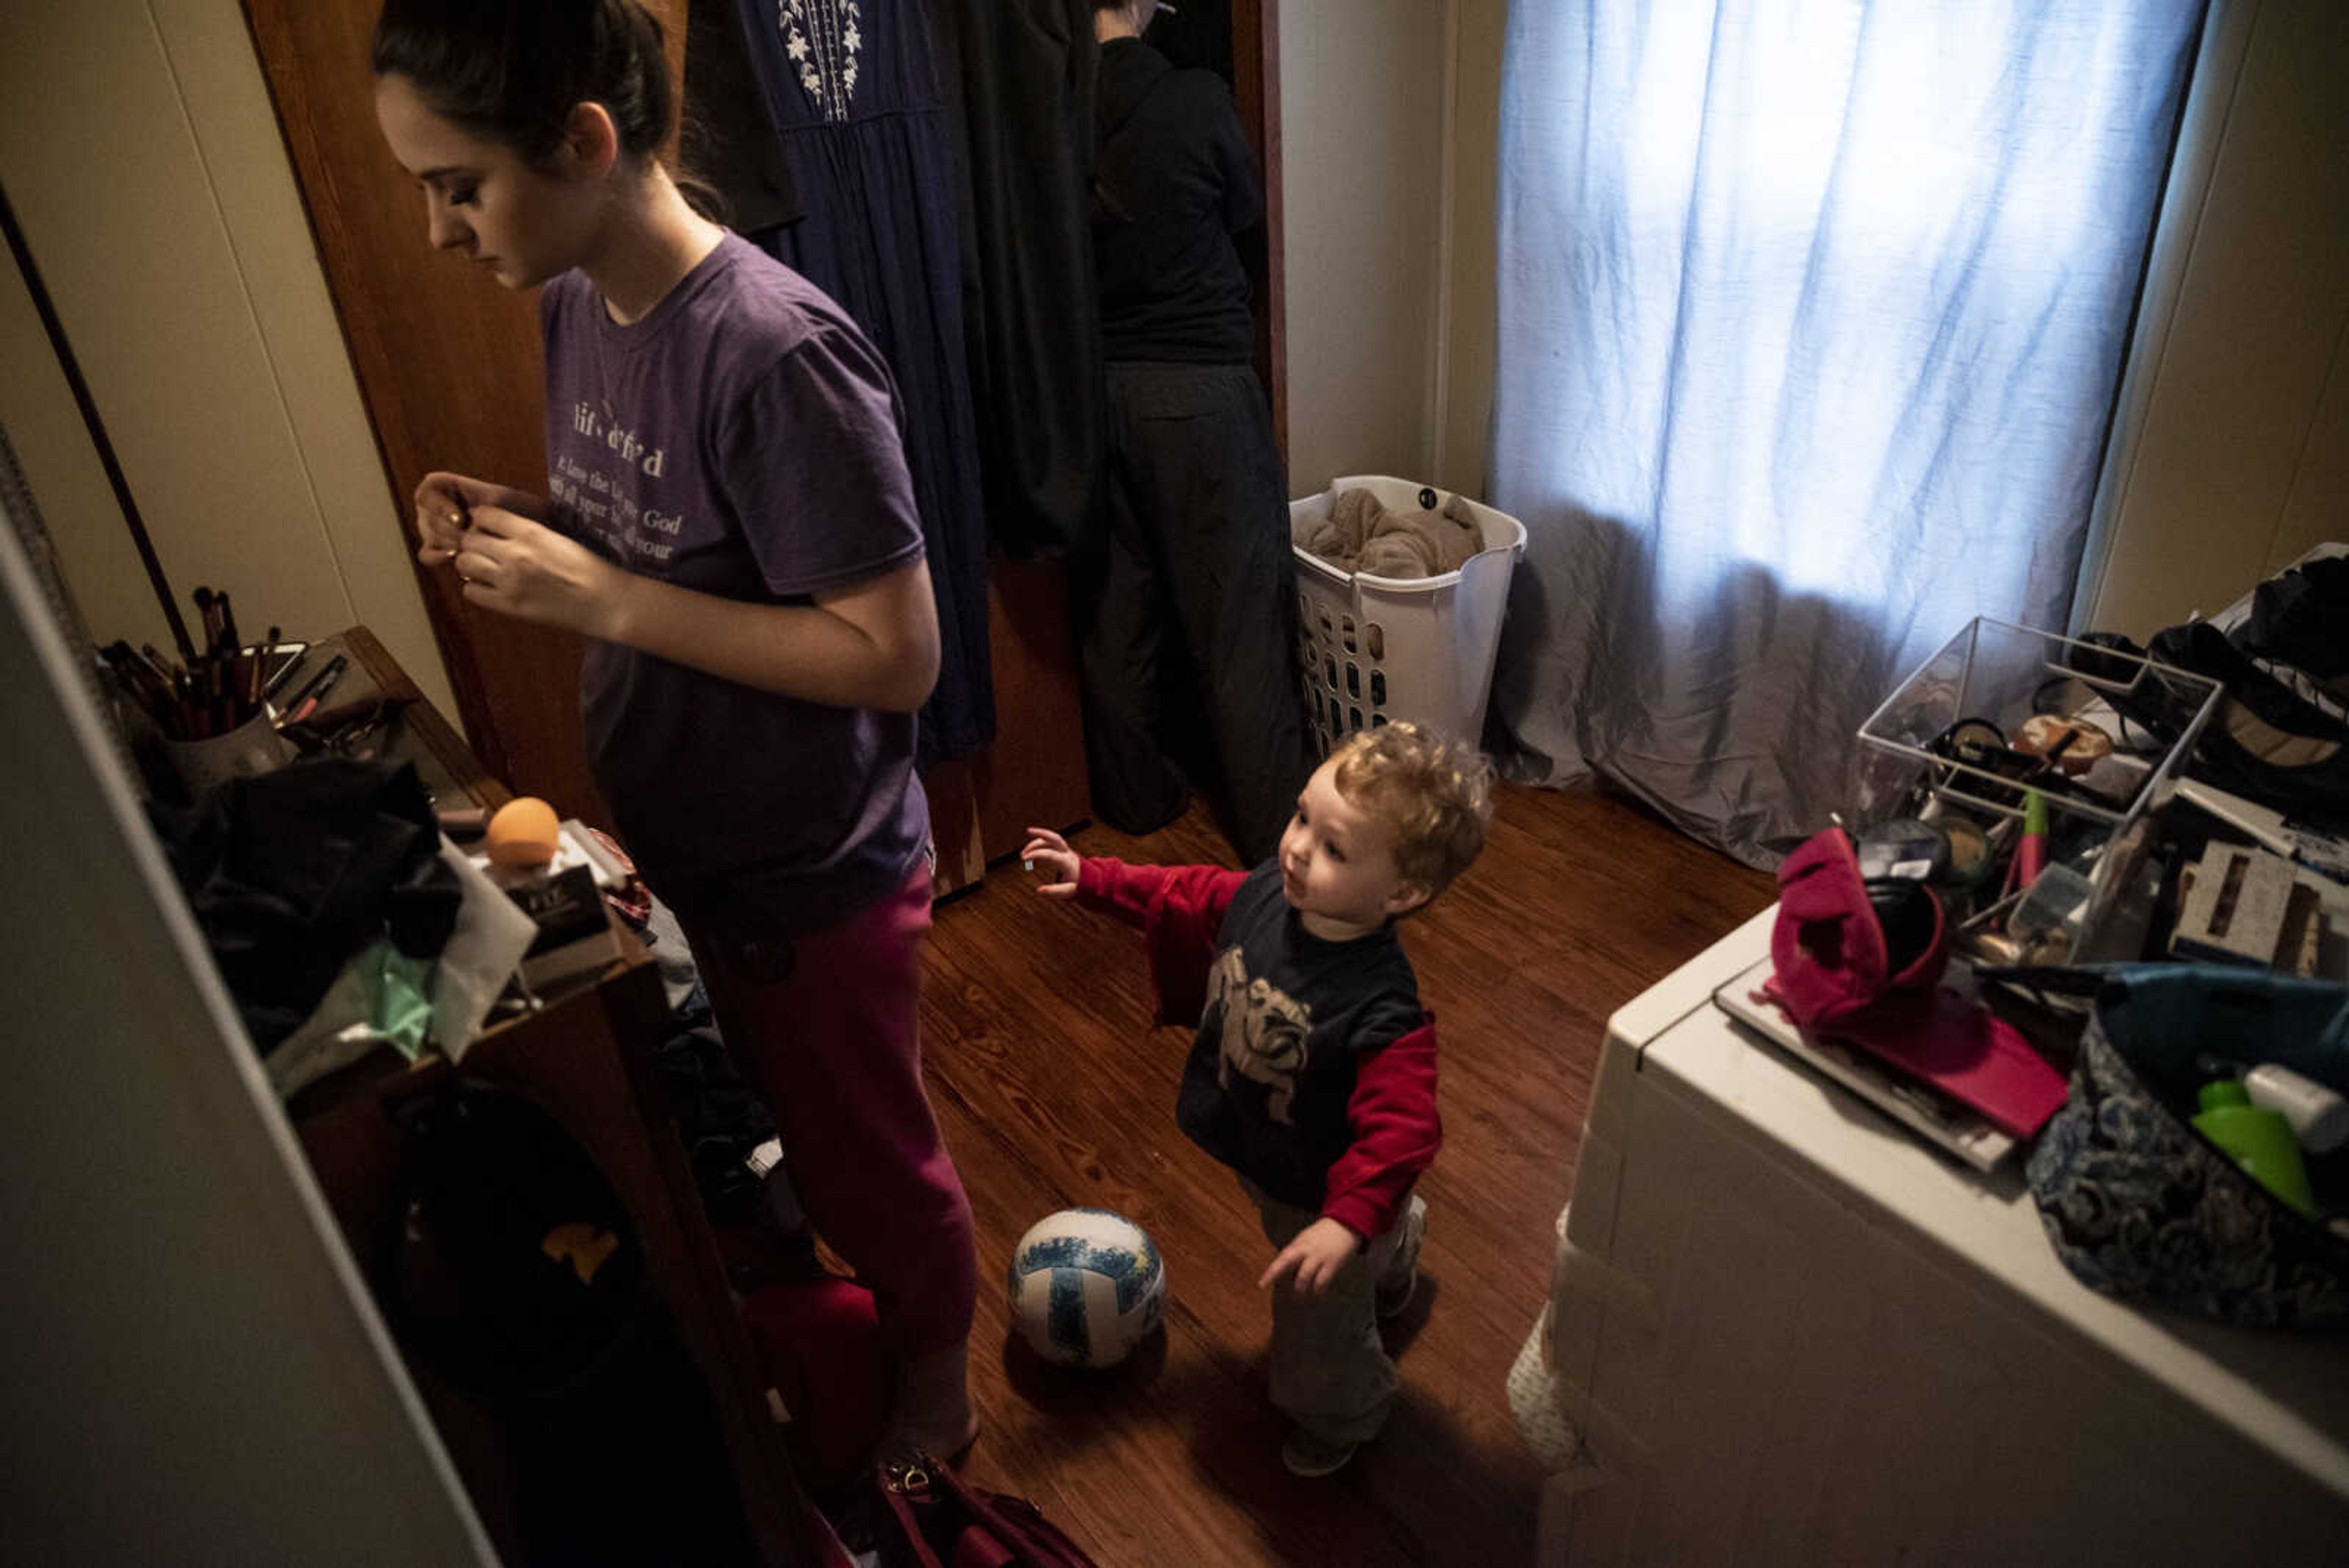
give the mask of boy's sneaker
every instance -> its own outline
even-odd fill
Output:
[[[1418,1281],[1417,1263],[1426,1227],[1426,1206],[1423,1199],[1414,1193],[1410,1199],[1403,1222],[1403,1235],[1387,1272],[1374,1287],[1374,1312],[1379,1318],[1392,1318],[1405,1311],[1415,1296]]]
[[[1283,1441],[1280,1455],[1283,1465],[1292,1474],[1304,1478],[1318,1478],[1331,1474],[1343,1468],[1356,1453],[1358,1444],[1335,1442],[1322,1438],[1301,1427],[1293,1428]]]

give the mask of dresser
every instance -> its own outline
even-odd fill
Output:
[[[1562,1235],[1545,1334],[1555,1399],[1596,1465],[1555,1480],[1542,1500],[1541,1561],[1572,1564],[1938,1563],[2308,1563],[2349,1562],[2349,1335],[2266,1334],[2128,1306],[2092,1293],[2064,1272],[2043,1235],[2015,1156],[1986,1175],[1940,1153],[1869,1106],[1730,1021],[1713,992],[1767,955],[1774,907],[1626,1004],[1611,1018]]]

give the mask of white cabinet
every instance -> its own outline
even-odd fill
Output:
[[[1937,1153],[1845,1091],[1736,1029],[1711,1001],[1713,989],[1764,955],[1774,911],[1766,911],[1620,1010],[1611,1021],[1580,1158],[1552,1303],[1551,1359],[1563,1405],[1607,1473],[1602,1484],[1545,1497],[1544,1551],[1573,1564],[1926,1563],[2301,1563],[2349,1562],[2349,1336],[2259,1334],[2129,1307],[2088,1292],[2064,1271],[2043,1236],[2015,1160],[1985,1178]]]

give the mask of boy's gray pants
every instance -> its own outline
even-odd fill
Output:
[[[1392,1226],[1350,1259],[1321,1294],[1297,1292],[1292,1274],[1277,1282],[1273,1290],[1270,1396],[1274,1405],[1300,1427],[1331,1443],[1366,1442],[1381,1428],[1400,1383],[1395,1367],[1381,1345],[1375,1314],[1375,1291],[1390,1272],[1402,1275],[1396,1264],[1417,1262],[1399,1257],[1411,1208],[1424,1209],[1423,1201],[1415,1192]],[[1258,1207],[1264,1232],[1278,1251],[1319,1217],[1316,1212],[1274,1199],[1244,1178],[1241,1184]]]

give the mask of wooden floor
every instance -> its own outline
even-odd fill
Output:
[[[1169,1564],[1520,1564],[1531,1562],[1537,1474],[1507,1408],[1504,1378],[1540,1310],[1607,1015],[1773,898],[1772,881],[1686,839],[1618,799],[1598,794],[1505,789],[1482,860],[1404,931],[1427,1003],[1441,1018],[1444,1151],[1420,1188],[1431,1208],[1420,1297],[1390,1333],[1404,1390],[1385,1432],[1337,1477],[1309,1482],[1286,1474],[1276,1453],[1285,1425],[1265,1400],[1266,1299],[1253,1283],[1271,1253],[1231,1175],[1181,1137],[1171,1113],[1187,1033],[1149,1030],[1147,981],[1137,935],[1121,925],[1036,896],[1015,862],[939,910],[927,960],[923,1025],[931,1090],[977,1214],[981,1289],[971,1364],[983,1434],[963,1468],[977,1483],[1029,1496],[1109,1568]],[[1050,1368],[1009,1338],[1001,1282],[1014,1241],[1038,1217],[1080,1204],[1127,1213],[1154,1236],[1169,1271],[1166,1334],[1128,1366],[1097,1376]],[[1234,861],[1198,811],[1143,840],[1092,827],[1074,836],[1079,850],[1141,861]]]

